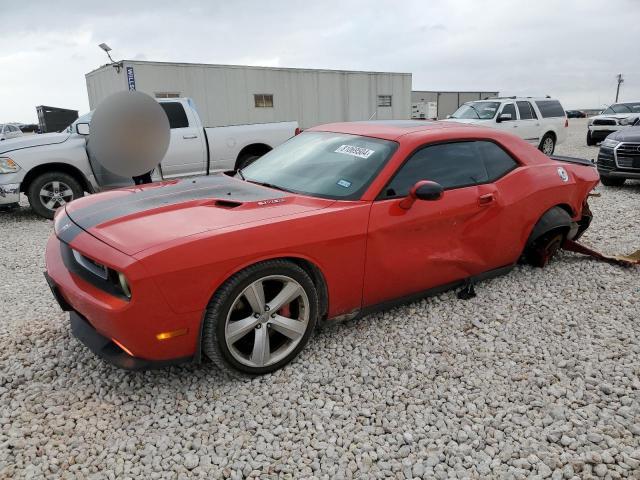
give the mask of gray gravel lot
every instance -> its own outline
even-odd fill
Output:
[[[295,362],[277,373],[247,381],[224,378],[209,364],[133,374],[105,365],[69,334],[67,319],[54,302],[42,276],[44,246],[53,224],[23,209],[0,215],[0,310],[3,328],[0,334],[0,478],[387,478],[640,478],[640,269],[625,269],[564,252],[546,270],[519,267],[506,276],[479,284],[476,298],[463,302],[450,293],[320,331]],[[583,242],[607,253],[627,253],[640,248],[640,182],[617,188],[597,188],[603,195],[590,201],[596,217]],[[585,146],[586,121],[571,120],[571,138],[556,153],[594,158],[598,148]]]

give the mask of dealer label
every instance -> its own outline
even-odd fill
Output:
[[[342,145],[337,149],[336,148],[335,153],[341,153],[367,159],[376,151],[362,147],[358,147],[347,145]]]

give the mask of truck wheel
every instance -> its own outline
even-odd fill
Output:
[[[244,155],[238,159],[238,167],[239,169],[243,169],[247,167],[257,160],[257,159],[261,157],[259,155],[251,154],[246,154]]]
[[[612,177],[603,175],[601,175],[600,178],[601,183],[606,186],[618,187],[622,186],[625,182],[625,178]]]
[[[587,132],[586,142],[587,146],[595,146],[596,144],[596,143],[593,139],[590,131]]]
[[[546,133],[542,138],[539,146],[539,150],[543,152],[545,155],[549,156],[553,154],[555,147],[555,141],[554,137],[550,133]]]
[[[314,283],[306,272],[294,263],[284,260],[273,260],[259,263],[249,267],[228,279],[213,296],[207,308],[202,333],[202,351],[222,370],[234,376],[263,374],[277,370],[292,360],[306,344],[317,322],[318,310],[318,296]]]
[[[78,181],[73,177],[67,173],[56,171],[41,174],[33,179],[26,192],[31,208],[39,215],[45,218],[52,219],[56,210],[73,200],[82,197],[84,193],[83,189]]]

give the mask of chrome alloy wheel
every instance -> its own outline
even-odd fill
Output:
[[[546,137],[543,142],[542,149],[543,153],[547,155],[548,156],[552,155],[554,150],[554,142],[552,138],[550,137]]]
[[[73,200],[74,196],[72,189],[66,184],[60,181],[51,181],[45,184],[44,184],[39,193],[40,200],[43,206],[50,210],[54,210]]]
[[[285,275],[270,275],[256,280],[243,290],[234,300],[227,316],[225,324],[225,341],[230,353],[238,362],[251,367],[265,367],[276,363],[291,353],[301,341],[308,327],[310,316],[309,300],[304,288],[295,280]]]

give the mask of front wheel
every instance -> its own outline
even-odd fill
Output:
[[[555,139],[551,134],[547,133],[543,137],[539,146],[539,148],[545,155],[549,156],[553,154],[555,147]]]
[[[215,293],[208,306],[203,327],[202,351],[221,369],[233,375],[239,372],[254,375],[275,371],[288,363],[300,352],[307,342],[317,322],[318,310],[318,295],[313,282],[307,273],[294,263],[284,260],[271,260],[254,265],[234,275]]]
[[[32,209],[39,215],[45,218],[52,219],[57,209],[65,205],[74,199],[82,197],[84,193],[83,189],[79,182],[72,176],[67,173],[56,171],[41,174],[34,179],[30,184],[27,190],[27,196]]]
[[[594,146],[596,145],[596,141],[594,140],[590,131],[587,132],[586,142],[587,146]]]

